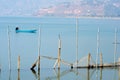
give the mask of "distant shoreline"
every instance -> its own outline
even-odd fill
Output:
[[[48,18],[46,17],[51,18],[77,18],[90,19],[113,19],[120,20],[120,17],[111,17],[99,16],[77,16],[79,17],[73,16],[32,16],[35,17],[42,18],[40,17],[44,18],[42,17]]]
[[[70,17],[70,16],[64,18],[79,18],[88,19],[86,18],[91,19],[115,19],[119,20],[120,18],[120,17],[98,17],[86,16],[85,16],[73,17],[75,16],[71,17],[73,16]]]
[[[0,18],[8,18],[6,17],[11,18],[15,17],[18,18],[76,18],[89,19],[115,19],[113,20],[117,19],[115,20],[120,20],[120,17],[106,17],[102,16],[104,17],[100,16],[101,17],[97,16],[77,16],[79,17],[73,16],[0,16]]]

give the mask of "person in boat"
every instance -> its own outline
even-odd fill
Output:
[[[15,30],[19,30],[19,26],[18,28],[17,26]]]

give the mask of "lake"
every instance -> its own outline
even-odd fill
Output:
[[[66,69],[64,68],[63,70],[63,68],[59,70],[60,69],[51,69],[47,68],[45,69],[46,68],[42,69],[41,69],[39,74],[38,71],[24,70],[23,69],[19,71],[15,70],[8,71],[4,70],[3,69],[0,73],[0,79],[3,80],[27,80],[25,79],[30,80],[67,80],[65,79],[72,80],[82,80],[80,79],[85,80],[119,80],[120,78],[120,71],[119,71],[120,69],[118,68],[112,68],[102,69],[98,69],[96,73],[96,69]]]
[[[35,79],[37,74],[33,74],[32,71],[29,70],[33,63],[37,60],[38,54],[38,33],[39,35],[38,29],[41,28],[41,37],[40,51],[40,55],[45,56],[49,56],[55,58],[57,58],[58,54],[58,44],[59,34],[61,37],[61,41],[62,45],[61,50],[61,59],[66,61],[70,63],[74,63],[76,60],[76,18],[60,18],[34,17],[0,17],[0,47],[0,64],[2,69],[0,73],[0,78],[3,80],[8,80],[10,75],[11,80],[19,79],[17,78],[18,74],[17,67],[17,59],[19,54],[20,56],[20,64],[21,62],[20,69],[21,67],[20,74],[20,79],[22,80],[27,79],[31,80]],[[103,62],[106,63],[112,63],[114,62],[114,46],[116,45],[112,44],[115,42],[115,28],[117,28],[117,42],[120,42],[120,36],[119,38],[120,32],[120,27],[119,29],[120,23],[120,19],[106,18],[79,18],[78,21],[78,28],[79,26],[78,33],[78,58],[81,59],[85,57],[90,53],[91,53],[92,58],[95,62],[96,60],[97,46],[97,33],[98,27],[100,30],[100,42],[99,53],[103,53]],[[47,58],[41,58],[41,62],[40,79],[44,80],[50,80],[55,79],[62,80],[66,79],[73,80],[77,80],[81,79],[86,80],[96,79],[101,80],[106,80],[112,79],[117,80],[119,79],[119,68],[117,69],[104,69],[100,70],[100,69],[97,70],[98,74],[98,77],[96,77],[96,70],[92,69],[88,70],[86,69],[70,70],[69,71],[70,67],[63,64],[60,65],[62,69],[54,71],[53,67],[55,62],[55,60],[45,59]],[[8,25],[9,27],[10,44],[11,60],[11,73],[9,70],[8,48],[8,47]],[[19,27],[19,29],[24,30],[30,30],[35,29],[38,31],[35,33],[16,33],[15,30],[16,27]],[[115,60],[118,61],[120,49],[119,50],[120,46],[118,44],[117,46],[116,58]],[[81,62],[81,63],[85,65],[87,64],[86,59]],[[98,58],[98,63],[100,63],[100,58]],[[88,76],[88,75],[91,77],[84,77],[83,75]],[[101,73],[102,75],[102,79],[101,78]],[[92,77],[90,76],[93,75]]]

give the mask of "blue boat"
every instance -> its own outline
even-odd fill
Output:
[[[22,32],[25,33],[36,33],[37,30],[16,30],[16,33]]]

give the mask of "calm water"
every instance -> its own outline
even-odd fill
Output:
[[[59,69],[53,70],[55,69],[51,69],[45,68],[47,69],[41,69],[39,74],[37,71],[25,70],[19,70],[21,71],[13,70],[9,71],[3,70],[1,71],[0,76],[0,80],[120,80],[120,73],[119,69],[120,71],[119,67],[118,69],[98,69],[96,73],[96,69],[71,69],[73,70],[69,69],[63,69],[57,70]]]
[[[46,56],[57,57],[58,49],[58,37],[59,33],[61,35],[62,45],[61,57],[62,59],[71,63],[74,63],[76,59],[76,27],[76,19],[74,18],[48,18],[42,17],[44,18],[28,17],[0,17],[0,63],[2,67],[2,71],[0,73],[0,79],[3,80],[7,80],[9,79],[14,80],[19,79],[17,80],[25,80],[27,79],[32,80],[36,80],[38,75],[36,70],[36,74],[33,74],[29,69],[34,62],[36,61],[38,54],[38,31],[35,33],[16,33],[14,28],[18,27],[21,29],[26,30],[37,29],[37,31],[40,26],[41,30],[41,43],[40,54]],[[113,60],[114,46],[114,31],[115,27],[118,28],[117,37],[117,41],[120,42],[120,27],[119,29],[120,23],[120,19],[105,19],[79,18],[79,41],[78,46],[79,44],[78,51],[78,58],[80,59],[89,54],[90,52],[94,61],[96,60],[97,44],[97,32],[98,26],[100,29],[100,48],[99,53],[103,53],[103,59],[104,63],[112,63],[114,59]],[[75,70],[69,70],[70,68],[71,67],[61,64],[62,69],[60,71],[52,69],[55,62],[54,60],[50,60],[42,58],[41,57],[41,62],[40,79],[43,80],[67,80],[65,79],[74,80],[80,80],[78,79],[87,80],[118,80],[119,78],[119,69],[108,69],[98,70],[96,75],[96,70],[89,70],[85,69]],[[11,57],[11,68],[12,68],[11,72],[7,69],[9,69],[8,60],[8,40],[7,29],[9,25],[10,31],[10,37]],[[19,54],[21,58],[21,61],[20,79],[18,77],[18,71],[16,70],[17,66],[17,58]],[[120,56],[119,51],[120,53],[120,45],[117,45],[117,49],[116,60],[117,61]],[[85,60],[81,62],[85,64],[87,64],[86,60]]]

